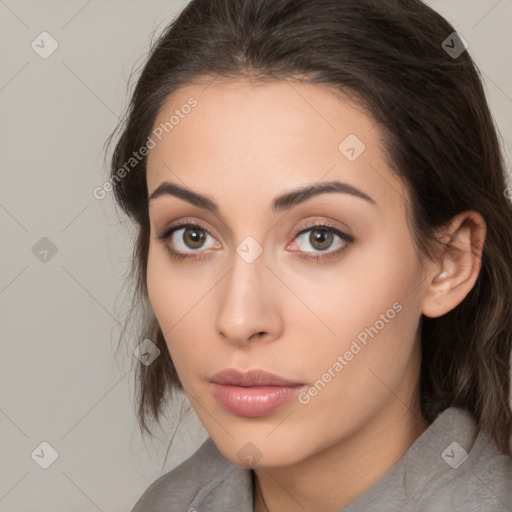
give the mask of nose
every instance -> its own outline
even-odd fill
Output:
[[[232,267],[217,290],[216,304],[218,304],[216,315],[216,329],[219,335],[228,343],[239,346],[245,346],[254,340],[271,341],[281,336],[283,325],[279,303],[280,294],[277,288],[282,285],[266,265],[266,261],[263,254],[250,264],[235,253]]]

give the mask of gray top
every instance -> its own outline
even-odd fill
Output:
[[[432,424],[413,444],[400,460],[377,482],[339,512],[512,512],[512,462],[510,458],[500,453],[494,442],[481,431],[475,439],[476,425],[470,413],[460,408],[448,408],[440,414]],[[223,456],[209,437],[193,455],[171,471],[160,477],[148,487],[133,508],[131,512],[253,512],[253,470],[234,465]]]

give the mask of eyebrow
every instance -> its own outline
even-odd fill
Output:
[[[349,184],[338,181],[330,181],[304,187],[281,195],[275,198],[272,204],[272,212],[278,213],[289,209],[315,196],[326,193],[342,193],[351,195],[362,199],[376,206],[376,201],[359,189]],[[194,206],[219,214],[219,206],[211,197],[197,193],[170,182],[162,182],[153,192],[149,197],[149,201],[165,195],[169,195],[177,197],[190,203]]]

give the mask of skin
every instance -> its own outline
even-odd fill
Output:
[[[147,181],[149,195],[165,180],[211,197],[220,207],[219,215],[167,194],[149,201],[151,230],[147,274],[148,294],[184,389],[200,421],[225,457],[236,465],[245,465],[238,452],[250,443],[256,447],[252,466],[262,493],[255,493],[254,511],[338,511],[384,476],[428,426],[420,411],[417,392],[420,364],[420,315],[441,316],[462,301],[477,280],[486,224],[477,212],[460,213],[441,234],[448,246],[423,267],[419,263],[407,221],[407,191],[388,166],[378,125],[353,102],[319,85],[282,81],[258,85],[241,80],[228,83],[187,85],[170,96],[157,117],[155,127],[164,122],[193,95],[199,102],[148,154]],[[263,369],[311,387],[364,330],[373,324],[397,302],[403,307],[307,404],[292,400],[265,417],[243,418],[226,411],[210,392],[209,377],[224,368]],[[269,208],[275,196],[307,185],[333,180],[346,182],[373,198],[375,204],[349,194],[323,193],[277,215]],[[295,235],[311,221],[328,222],[355,238],[338,257],[322,261],[300,259],[299,252],[314,256],[336,251],[344,243],[336,234],[324,252],[309,237],[311,230],[298,239]],[[157,236],[167,227],[186,221],[198,223],[207,232],[203,245],[195,246],[178,231],[164,243]],[[355,134],[367,148],[352,162],[337,147],[350,134]],[[254,238],[264,251],[250,264],[235,251],[248,235]],[[165,245],[187,254],[208,253],[205,259],[172,259]],[[445,270],[447,278],[436,282],[435,277]]]

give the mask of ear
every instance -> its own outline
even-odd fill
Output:
[[[487,230],[485,221],[481,214],[472,210],[463,212],[454,217],[443,231],[440,237],[444,244],[432,265],[427,280],[422,308],[422,312],[425,316],[433,318],[441,316],[453,309],[463,300],[473,287],[478,277],[481,267],[482,254]]]

